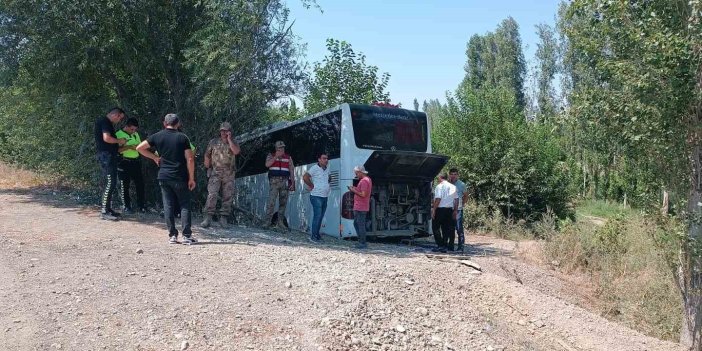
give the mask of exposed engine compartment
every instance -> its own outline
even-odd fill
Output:
[[[369,217],[370,227],[369,232],[388,231],[394,231],[427,232],[429,229],[428,225],[431,211],[431,186],[429,182],[386,182],[374,180],[372,192]]]

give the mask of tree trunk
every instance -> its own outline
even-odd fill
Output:
[[[688,201],[689,224],[688,239],[682,246],[678,276],[684,304],[683,317],[683,324],[681,330],[680,342],[694,350],[702,350],[702,314],[700,310],[702,299],[702,241],[702,130],[700,126],[702,122],[702,45],[698,39],[702,38],[702,33],[699,32],[701,7],[698,2],[691,9],[690,27],[697,31],[690,34],[695,60],[696,77],[695,94],[696,98],[692,103],[690,110],[690,124],[688,138],[691,154],[691,164],[690,191]]]
[[[689,221],[688,240],[681,245],[678,278],[684,304],[683,317],[683,324],[681,329],[680,342],[694,350],[702,350],[702,314],[700,310],[700,302],[702,302],[702,262],[700,258],[698,241],[702,238],[702,223],[698,220],[702,214],[702,179],[701,168],[702,146],[696,144],[692,151],[692,164],[691,187],[688,202],[688,210],[692,219]]]
[[[669,214],[669,195],[668,191],[664,190],[663,191],[663,198],[662,205],[660,211],[661,215],[666,216]]]

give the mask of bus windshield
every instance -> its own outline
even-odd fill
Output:
[[[365,149],[427,152],[427,119],[425,113],[395,108],[387,108],[375,106],[369,106],[351,105],[351,115],[356,147]]]

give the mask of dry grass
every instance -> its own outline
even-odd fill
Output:
[[[9,189],[26,189],[38,187],[43,187],[52,185],[52,182],[47,177],[43,177],[33,172],[17,168],[0,162],[0,185],[0,189],[6,190]]]
[[[77,191],[81,191],[87,185],[69,181],[64,177],[53,175],[22,169],[14,165],[7,164],[0,161],[0,190],[40,190]]]
[[[676,256],[676,244],[665,238],[675,226],[671,223],[660,224],[636,211],[618,204],[601,201],[584,201],[577,209],[577,222],[566,221],[559,223],[552,213],[545,213],[539,221],[527,227],[520,223],[515,223],[496,214],[482,219],[483,231],[490,235],[519,241],[514,254],[525,262],[549,267],[561,272],[563,279],[582,287],[577,293],[587,308],[597,310],[604,316],[648,335],[667,340],[677,340],[681,323],[682,302],[669,261]],[[532,240],[539,237],[546,240]]]
[[[674,246],[663,243],[656,239],[662,229],[643,216],[633,211],[623,211],[618,206],[608,216],[602,204],[595,206],[599,211],[596,222],[591,220],[592,214],[582,210],[578,215],[579,222],[566,224],[558,231],[553,231],[547,238],[544,249],[545,262],[557,262],[561,272],[588,275],[595,290],[595,306],[603,315],[649,335],[666,340],[676,340],[679,334],[681,311],[681,300],[675,281],[673,271],[666,260]]]

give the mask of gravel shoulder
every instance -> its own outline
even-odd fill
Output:
[[[610,321],[580,307],[577,287],[555,272],[514,258],[515,243],[486,237],[469,236],[469,259],[483,267],[483,273],[454,261],[430,259],[424,253],[422,241],[415,246],[373,243],[363,252],[351,248],[353,243],[326,238],[322,245],[308,243],[302,233],[286,234],[245,227],[194,231],[201,242],[194,246],[168,245],[165,228],[158,216],[150,215],[117,222],[100,221],[94,208],[82,207],[48,192],[0,190],[1,263],[0,287],[0,349],[5,350],[491,350],[685,350],[680,345],[651,338]]]

